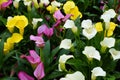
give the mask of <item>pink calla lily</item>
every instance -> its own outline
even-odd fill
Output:
[[[34,76],[39,80],[41,80],[45,75],[44,70],[44,66],[42,62],[36,67],[36,68],[34,72]]]
[[[18,74],[19,79],[22,80],[34,80],[34,78],[30,76],[26,73],[24,71],[20,71]]]
[[[35,42],[37,47],[44,47],[45,43],[42,37],[41,36],[37,36],[32,35],[30,36],[30,40],[36,41]]]
[[[48,37],[51,37],[53,34],[53,28],[48,28],[46,24],[44,24],[40,26],[37,31],[38,35],[40,35],[44,34]]]
[[[25,58],[32,64],[39,64],[41,61],[39,55],[33,50],[31,50],[29,51],[30,55],[29,56],[23,55],[22,54],[21,58]]]
[[[54,18],[56,18],[58,20],[62,19],[63,17],[64,19],[64,15],[60,12],[62,11],[58,10],[54,12],[56,13],[53,14]]]
[[[11,4],[12,4],[13,1],[11,0],[6,1],[8,2],[2,2],[4,3],[0,4],[0,10],[5,8],[9,6]]]

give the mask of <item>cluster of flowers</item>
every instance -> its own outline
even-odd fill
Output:
[[[42,50],[46,50],[43,48],[46,47],[47,40],[51,40],[54,35],[56,36],[60,36],[61,42],[59,43],[58,41],[58,51],[63,50],[68,51],[68,54],[63,54],[59,56],[54,56],[55,63],[57,63],[57,70],[61,72],[66,72],[65,78],[63,75],[59,77],[59,80],[83,80],[87,79],[96,80],[97,77],[100,76],[104,77],[108,75],[109,73],[104,67],[104,58],[105,60],[108,56],[111,60],[118,61],[119,58],[120,60],[120,51],[116,49],[115,48],[116,40],[114,37],[114,30],[119,25],[113,22],[112,23],[112,19],[117,17],[119,21],[120,20],[120,16],[118,16],[114,9],[109,9],[105,11],[104,12],[100,17],[100,19],[104,21],[103,22],[99,22],[93,23],[91,19],[82,19],[81,23],[77,24],[75,20],[80,20],[83,16],[79,9],[73,1],[66,1],[65,4],[55,1],[55,0],[50,2],[49,0],[40,0],[40,3],[36,0],[22,0],[22,1],[26,7],[27,5],[27,11],[30,12],[33,6],[37,10],[41,8],[45,8],[50,14],[54,20],[55,21],[52,25],[48,26],[44,21],[42,18],[33,18],[31,22],[25,15],[23,15],[9,16],[7,19],[6,26],[11,35],[11,36],[8,37],[4,43],[4,45],[3,52],[6,57],[8,55],[10,51],[14,50],[14,45],[17,44],[23,40],[25,35],[24,34],[26,27],[30,25],[31,23],[33,27],[32,27],[36,34],[30,34],[29,36],[29,40],[34,41],[36,45],[34,46],[40,49],[40,53],[33,49],[29,50],[30,55],[23,54],[21,53],[20,57],[21,59],[25,59],[29,62],[32,67],[34,71],[31,76],[24,71],[20,70],[17,75],[20,80],[32,80],[36,79],[39,80],[43,79],[46,75],[46,70],[47,68],[44,62],[45,62],[44,51]],[[4,10],[12,4],[13,4],[16,9],[20,8],[19,7],[20,0],[13,0],[15,1],[9,0],[1,0],[0,3],[0,10]],[[85,66],[89,67],[89,72],[85,72],[80,69],[78,69],[78,65],[76,69],[71,69],[72,65],[76,67],[73,63],[77,63],[75,62],[70,62],[73,64],[69,64],[71,67],[67,67],[68,63],[71,60],[77,60],[85,62]],[[73,38],[68,38],[66,37],[67,31],[71,31]],[[94,59],[96,62],[97,60],[98,65],[95,65]],[[42,22],[44,23],[38,26],[38,23],[42,23]],[[47,16],[47,21],[49,21],[49,19]],[[15,31],[17,27],[18,31]],[[84,59],[81,58],[83,55]],[[80,55],[80,57],[78,56],[76,55]],[[55,44],[50,44],[53,45]],[[53,49],[55,48],[50,48]],[[108,54],[110,53],[111,55]]]

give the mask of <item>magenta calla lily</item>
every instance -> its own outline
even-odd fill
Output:
[[[20,71],[18,74],[19,79],[22,80],[34,80],[34,78],[30,76],[26,73],[24,71]]]
[[[58,20],[62,19],[63,17],[64,19],[64,15],[60,12],[62,11],[58,10],[54,12],[56,13],[53,14],[54,18],[56,18]]]
[[[38,35],[40,35],[44,34],[48,37],[51,37],[53,34],[53,28],[48,28],[46,24],[44,24],[40,26],[37,31]]]
[[[11,4],[12,4],[13,1],[11,0],[6,1],[8,2],[2,2],[4,3],[0,4],[0,10],[5,8],[9,6]]]
[[[34,72],[34,76],[39,80],[41,80],[45,75],[44,70],[44,66],[42,62],[36,67],[36,68]]]
[[[45,43],[42,37],[41,36],[37,36],[32,35],[30,36],[30,40],[36,41],[35,42],[37,47],[44,47]]]
[[[21,58],[25,58],[32,64],[39,64],[41,61],[39,55],[33,50],[31,50],[29,51],[30,55],[29,56],[23,55],[22,54]]]

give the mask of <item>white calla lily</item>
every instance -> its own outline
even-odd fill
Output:
[[[63,4],[61,3],[56,1],[52,1],[51,4],[53,6],[59,7]]]
[[[83,52],[84,56],[85,54],[90,61],[92,58],[96,59],[100,61],[101,57],[99,52],[92,46],[86,46]]]
[[[85,20],[83,20],[81,24],[81,27],[85,29],[88,29],[92,27],[93,25],[92,26],[92,21],[89,19]]]
[[[112,47],[109,51],[113,58],[113,60],[115,60],[120,59],[120,51],[117,50],[113,48]]]
[[[73,20],[68,20],[70,19],[66,20],[65,24],[62,26],[65,27],[66,29],[69,28],[75,27],[75,24]]]
[[[100,67],[96,67],[91,71],[92,73],[91,78],[92,80],[96,80],[96,77],[99,76],[106,76],[106,72]]]
[[[47,5],[51,2],[48,0],[40,0],[40,3],[43,4]]]
[[[62,40],[59,48],[70,49],[72,46],[72,41],[69,39],[65,39],[63,40]]]
[[[79,71],[77,71],[71,74],[68,74],[64,77],[66,78],[62,78],[59,80],[85,80],[85,76]]]
[[[110,22],[110,19],[115,17],[116,15],[115,11],[113,10],[115,9],[110,9],[106,11],[101,15],[101,19],[105,20],[103,21],[106,22]]]
[[[66,61],[71,58],[75,58],[74,57],[73,55],[66,55],[64,54],[60,56],[59,61],[59,66],[58,64],[59,71],[66,70],[65,65]]]
[[[41,18],[33,18],[32,22],[33,26],[33,28],[36,28],[38,22],[42,22],[44,20]]]
[[[100,42],[101,46],[110,48],[114,46],[115,44],[115,39],[111,37],[107,38],[106,36],[103,41]]]
[[[86,38],[87,37],[88,40],[92,39],[95,35],[96,35],[97,31],[94,27],[92,27],[88,29],[83,29],[83,34]]]

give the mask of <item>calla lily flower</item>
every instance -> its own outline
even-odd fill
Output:
[[[35,29],[37,25],[38,22],[42,22],[44,20],[40,18],[33,18],[32,22],[33,26],[33,29]]]
[[[67,19],[63,27],[67,28],[65,29],[71,28],[73,32],[73,33],[77,33],[77,27],[75,25],[74,21],[68,19],[68,21]]]
[[[106,11],[101,15],[101,19],[105,20],[103,21],[106,22],[110,22],[110,19],[115,17],[116,15],[115,11],[112,9],[110,9]]]
[[[44,24],[40,26],[37,31],[38,35],[40,35],[44,34],[48,37],[51,37],[53,34],[53,28],[48,28],[46,24]]]
[[[89,40],[93,38],[97,33],[97,30],[93,27],[92,27],[88,29],[83,29],[83,35]]]
[[[40,4],[43,4],[47,6],[50,2],[49,0],[40,0]]]
[[[59,7],[63,4],[61,3],[56,1],[52,1],[51,4],[52,5],[58,7]]]
[[[56,18],[58,20],[62,19],[63,17],[64,19],[64,15],[60,12],[62,11],[58,10],[56,12],[55,10],[54,16],[53,14],[54,18]]]
[[[81,13],[76,5],[75,7],[75,3],[72,1],[68,1],[64,4],[63,9],[66,14],[72,14],[72,16],[70,18],[73,20],[75,20],[79,15],[81,19],[82,16],[82,13]]]
[[[25,58],[32,64],[39,64],[41,62],[40,57],[36,52],[37,51],[31,50],[29,52],[30,55],[29,56],[23,55],[21,55],[21,58]]]
[[[14,27],[17,27],[18,28],[21,35],[23,35],[24,31],[24,29],[28,24],[28,20],[25,16],[21,15],[22,16],[15,16],[12,18],[8,18],[6,27],[7,27],[10,32],[12,33],[14,29]],[[21,23],[22,23],[22,24],[21,25]]]
[[[96,34],[97,32],[96,28],[92,25],[92,21],[89,19],[85,20],[83,20],[81,24],[81,27],[84,28],[82,33],[83,33],[84,36],[88,38],[88,40],[92,39]]]
[[[59,80],[85,80],[85,76],[79,71],[77,71],[71,74],[68,74],[64,77],[66,78],[62,78]]]
[[[83,54],[85,54],[90,61],[92,58],[96,59],[100,61],[101,57],[99,52],[92,46],[86,46],[83,52]]]
[[[13,3],[14,7],[17,8],[19,7],[19,4],[20,0],[14,0]]]
[[[0,0],[0,10],[5,9],[7,7],[11,4],[12,4],[12,0]]]
[[[22,80],[34,80],[34,78],[30,76],[26,73],[24,71],[20,71],[18,74],[19,79]]]
[[[119,16],[118,14],[117,19],[120,23],[120,15]]]
[[[13,33],[11,37],[10,36],[4,44],[4,53],[8,53],[12,48],[13,50],[14,44],[15,43],[19,43],[23,38],[23,36],[18,33]]]
[[[115,39],[111,37],[107,38],[106,36],[103,41],[100,42],[101,46],[110,48],[114,46],[115,44]]]
[[[96,77],[101,76],[106,76],[106,72],[100,67],[96,67],[91,71],[92,73],[91,78],[92,80],[96,80]]]
[[[62,40],[59,48],[70,49],[72,47],[72,43],[70,39],[65,39],[63,40]]]
[[[41,36],[37,36],[32,35],[30,36],[30,40],[36,41],[35,42],[37,47],[44,47],[45,43],[42,37]]]
[[[113,48],[112,47],[109,51],[113,58],[113,60],[115,60],[120,59],[120,51],[117,50]]]
[[[44,70],[44,66],[42,62],[36,67],[36,68],[34,72],[34,76],[39,80],[41,80],[45,75]]]
[[[66,55],[64,54],[60,56],[59,61],[59,65],[58,66],[60,71],[65,70],[66,70],[65,65],[66,61],[71,58],[75,58],[74,57],[73,55]]]
[[[81,27],[85,29],[89,29],[89,28],[93,27],[92,22],[90,19],[86,19],[88,20],[83,20],[81,23]]]

